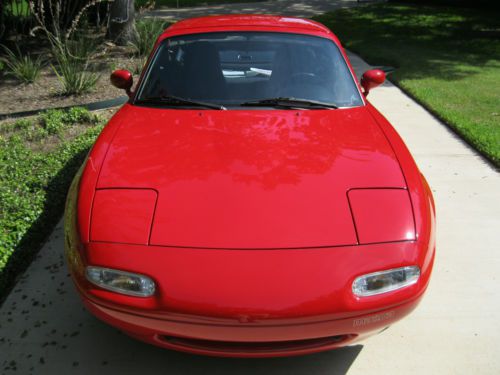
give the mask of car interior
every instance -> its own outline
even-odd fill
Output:
[[[152,64],[141,93],[142,97],[174,95],[178,97],[235,105],[248,101],[282,97],[305,99],[333,103],[343,106],[353,106],[362,104],[357,88],[342,56],[334,44],[325,39],[306,36],[291,38],[283,35],[267,37],[226,33],[217,37],[204,35],[197,38],[184,36],[184,40],[169,39],[161,46]]]

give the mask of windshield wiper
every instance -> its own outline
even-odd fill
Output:
[[[199,101],[191,100],[192,99],[183,98],[171,95],[165,95],[163,96],[150,96],[143,98],[137,100],[137,104],[138,103],[166,104],[172,106],[191,106],[202,107],[221,110],[227,110],[224,106],[216,104]]]
[[[288,97],[278,97],[276,98],[270,98],[253,101],[248,101],[240,104],[243,106],[269,106],[291,108],[323,109],[325,108],[332,109],[336,109],[339,107],[333,103],[329,103],[318,101],[313,100],[303,99]]]

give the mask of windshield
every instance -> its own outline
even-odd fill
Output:
[[[350,107],[362,105],[363,103],[353,78],[339,49],[332,41],[325,38],[287,33],[246,32],[218,32],[177,36],[164,40],[158,49],[139,90],[137,102],[151,103],[150,98],[170,97],[170,96],[226,106],[239,106],[250,101],[257,101],[273,98],[293,98],[333,104],[338,107]],[[170,102],[157,102],[166,105]]]

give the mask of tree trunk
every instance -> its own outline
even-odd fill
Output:
[[[110,5],[108,34],[108,38],[112,39],[117,45],[126,45],[133,40],[135,33],[135,26],[134,22],[135,16],[134,0],[114,0]]]

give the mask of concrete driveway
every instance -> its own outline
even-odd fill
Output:
[[[276,359],[222,359],[182,354],[153,347],[131,339],[94,318],[84,310],[73,289],[64,264],[62,224],[58,226],[48,242],[0,309],[0,372],[23,374],[95,373],[118,374],[313,374],[500,374],[500,357],[498,353],[500,326],[500,294],[499,287],[500,253],[499,240],[500,220],[500,175],[446,127],[389,82],[370,93],[369,98],[393,124],[405,140],[434,191],[438,214],[438,246],[434,274],[427,295],[416,311],[406,319],[360,345],[308,356]],[[369,67],[355,55],[349,54],[357,74]]]
[[[170,21],[174,21],[186,18],[209,15],[222,14],[247,14],[251,13],[260,14],[277,14],[304,17],[311,17],[315,15],[341,8],[359,6],[371,2],[382,1],[380,0],[308,0],[304,1],[286,0],[270,0],[272,1],[241,3],[203,6],[183,8],[162,8],[147,13],[147,17],[158,17]]]

